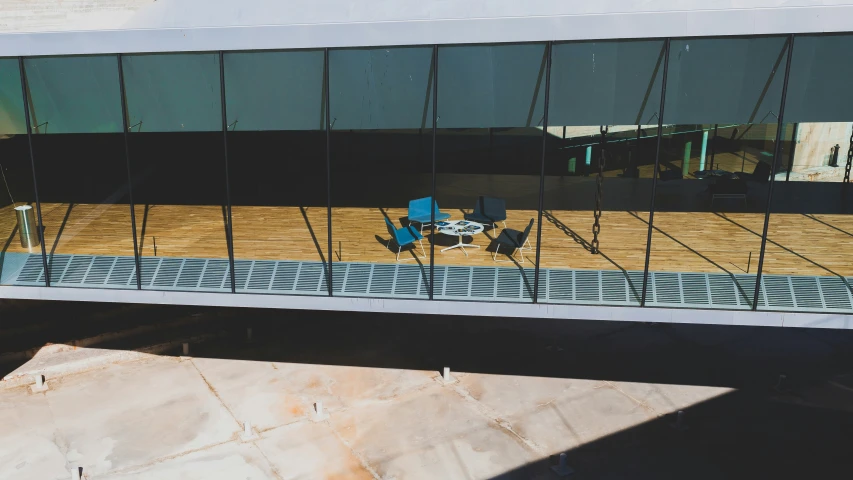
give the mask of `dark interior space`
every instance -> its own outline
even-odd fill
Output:
[[[224,146],[222,132],[180,132],[156,133],[134,132],[128,135],[128,145],[134,202],[138,205],[226,205],[226,174],[224,158]]]
[[[107,133],[105,134],[47,134],[33,135],[33,149],[40,201],[48,203],[128,204],[129,200],[127,188],[128,179],[125,152],[124,136],[120,133]]]
[[[325,131],[308,131],[229,131],[227,135],[229,177],[232,205],[326,207],[326,189]]]
[[[0,196],[0,206],[12,205],[13,201],[19,204],[25,204],[35,201],[32,176],[32,166],[30,162],[28,139],[26,135],[9,135],[4,138],[0,135],[0,163],[5,181]],[[13,198],[9,197],[10,192]]]

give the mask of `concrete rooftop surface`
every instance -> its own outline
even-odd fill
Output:
[[[847,478],[853,461],[846,453],[853,425],[853,394],[848,381],[853,337],[845,332],[580,322],[418,317],[335,316],[310,312],[268,312],[265,320],[256,312],[239,311],[211,329],[227,333],[189,347],[189,356],[180,355],[181,347],[156,354],[133,352],[132,346],[103,348],[52,345],[18,367],[0,386],[0,479],[69,479],[73,468],[82,468],[83,479],[542,479],[561,478],[551,469],[562,452],[576,473],[567,478]],[[28,378],[44,373],[48,391],[32,393]],[[161,318],[172,310],[160,306],[143,314]],[[685,411],[681,428],[673,428],[678,410]],[[451,382],[442,380],[443,365],[451,366]],[[316,419],[315,403],[322,402],[325,418]],[[253,325],[252,342],[246,338],[248,324]],[[780,385],[778,372],[787,374]]]

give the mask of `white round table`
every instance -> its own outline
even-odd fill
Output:
[[[480,248],[480,245],[468,244],[463,243],[463,237],[475,235],[484,231],[484,225],[479,223],[465,220],[452,220],[450,221],[442,221],[436,222],[436,227],[439,233],[458,237],[458,243],[449,247],[442,249],[442,252],[460,247],[467,257],[468,255],[464,247]]]

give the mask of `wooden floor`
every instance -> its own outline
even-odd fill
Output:
[[[655,216],[650,269],[656,271],[755,273],[757,266],[763,220],[763,214],[735,214],[658,212]],[[541,267],[552,268],[643,270],[648,224],[648,212],[605,211],[601,219],[600,256],[589,253],[593,216],[591,211],[547,211],[543,217]],[[772,214],[764,273],[853,276],[853,215],[826,215]],[[234,251],[236,259],[323,260],[327,249],[326,210],[322,208],[274,207],[233,207]],[[142,255],[176,257],[228,258],[222,207],[214,206],[182,206],[154,205],[147,208],[137,205],[136,218]],[[133,246],[128,205],[87,205],[45,204],[42,209],[46,235],[46,251],[58,254],[133,255]],[[333,208],[333,261],[394,263],[394,252],[385,246],[389,238],[382,216],[387,215],[398,226],[407,213],[405,209]],[[488,231],[465,240],[482,246],[478,249],[468,249],[469,257],[458,249],[440,253],[440,249],[455,243],[456,237],[436,235],[436,262],[440,265],[493,265],[490,241],[498,232]],[[12,206],[0,208],[0,231],[8,252],[24,252],[18,240]],[[537,212],[516,210],[508,213],[507,226],[521,230]],[[414,261],[414,253],[409,249],[400,258]],[[423,246],[429,255],[429,235]],[[532,257],[523,266],[533,268]],[[536,244],[535,226],[530,243]]]

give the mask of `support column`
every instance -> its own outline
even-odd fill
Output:
[[[533,296],[533,302],[537,304],[539,300],[540,258],[542,231],[542,221],[544,206],[544,190],[546,151],[547,145],[550,83],[551,61],[551,54],[552,42],[546,43],[546,60],[545,91],[543,119],[543,133],[541,159],[538,210],[538,218],[537,241],[535,256],[534,287]]]
[[[33,180],[33,191],[35,199],[38,222],[38,226],[37,231],[39,236],[45,282],[45,286],[50,287],[50,274],[45,245],[44,230],[37,183],[32,142],[32,125],[31,127],[29,104],[27,92],[28,87],[23,57],[18,57],[19,72],[22,91],[25,122],[27,134],[29,151]]]
[[[709,133],[707,130],[703,130],[703,135],[701,148],[701,152],[699,162],[699,170],[704,172],[706,164],[706,156],[707,148]]]
[[[654,167],[652,181],[652,187],[647,235],[647,247],[646,251],[642,291],[641,296],[641,306],[645,306],[646,301],[649,273],[650,255],[652,240],[653,224],[655,208],[656,190],[656,186],[659,174],[660,155],[664,113],[670,49],[670,39],[666,38],[664,46],[664,63],[658,120],[656,147]]]
[[[781,140],[784,128],[784,114],[791,62],[795,36],[791,33],[788,40],[787,62],[786,63],[778,121],[775,139],[773,162],[768,189],[767,202],[764,221],[758,265],[756,272],[756,281],[752,306],[753,311],[757,310],[757,305],[761,287],[761,281],[765,251],[769,227],[769,222],[772,203],[772,198],[774,187],[777,167],[781,150]]]

